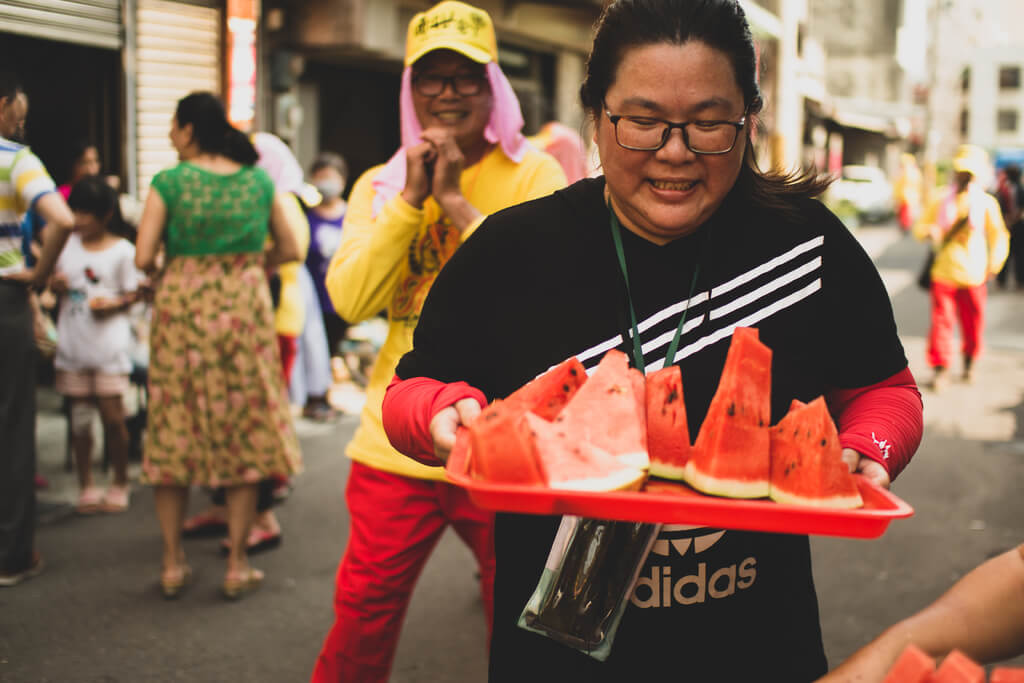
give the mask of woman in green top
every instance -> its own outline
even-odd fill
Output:
[[[230,546],[223,595],[234,599],[260,584],[264,574],[248,565],[245,540],[255,515],[258,481],[276,475],[290,476],[300,467],[300,451],[291,419],[275,338],[271,300],[265,272],[280,263],[298,258],[298,250],[269,176],[253,165],[259,156],[246,136],[228,123],[222,103],[210,93],[194,93],[179,101],[169,134],[181,163],[154,176],[139,227],[135,264],[156,280],[151,337],[148,420],[141,480],[155,486],[156,509],[164,540],[161,585],[165,597],[176,597],[191,577],[180,541],[189,485],[226,486]]]

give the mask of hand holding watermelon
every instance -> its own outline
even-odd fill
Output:
[[[455,444],[457,428],[470,425],[481,412],[480,404],[474,399],[466,398],[458,401],[453,405],[439,411],[430,421],[429,428],[434,446],[434,452],[438,459],[446,463]]]
[[[851,473],[860,474],[873,483],[885,489],[890,489],[891,481],[889,474],[884,467],[874,460],[863,456],[855,450],[850,448],[845,448],[842,452],[842,459],[847,465]]]

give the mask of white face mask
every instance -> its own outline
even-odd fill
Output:
[[[326,200],[334,199],[340,196],[344,188],[344,184],[342,182],[331,180],[326,180],[317,183],[314,185],[317,190],[322,196]]]

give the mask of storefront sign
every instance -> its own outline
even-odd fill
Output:
[[[255,117],[257,74],[257,18],[259,14],[259,0],[227,0],[227,86],[226,90],[228,117],[230,122],[239,129],[248,132],[252,130]]]

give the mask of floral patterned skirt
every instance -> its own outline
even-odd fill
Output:
[[[173,257],[159,284],[154,303],[150,337],[149,401],[141,480],[146,484],[228,486],[251,483],[274,476],[289,476],[301,468],[301,455],[290,412],[274,328],[274,317],[261,253]]]

